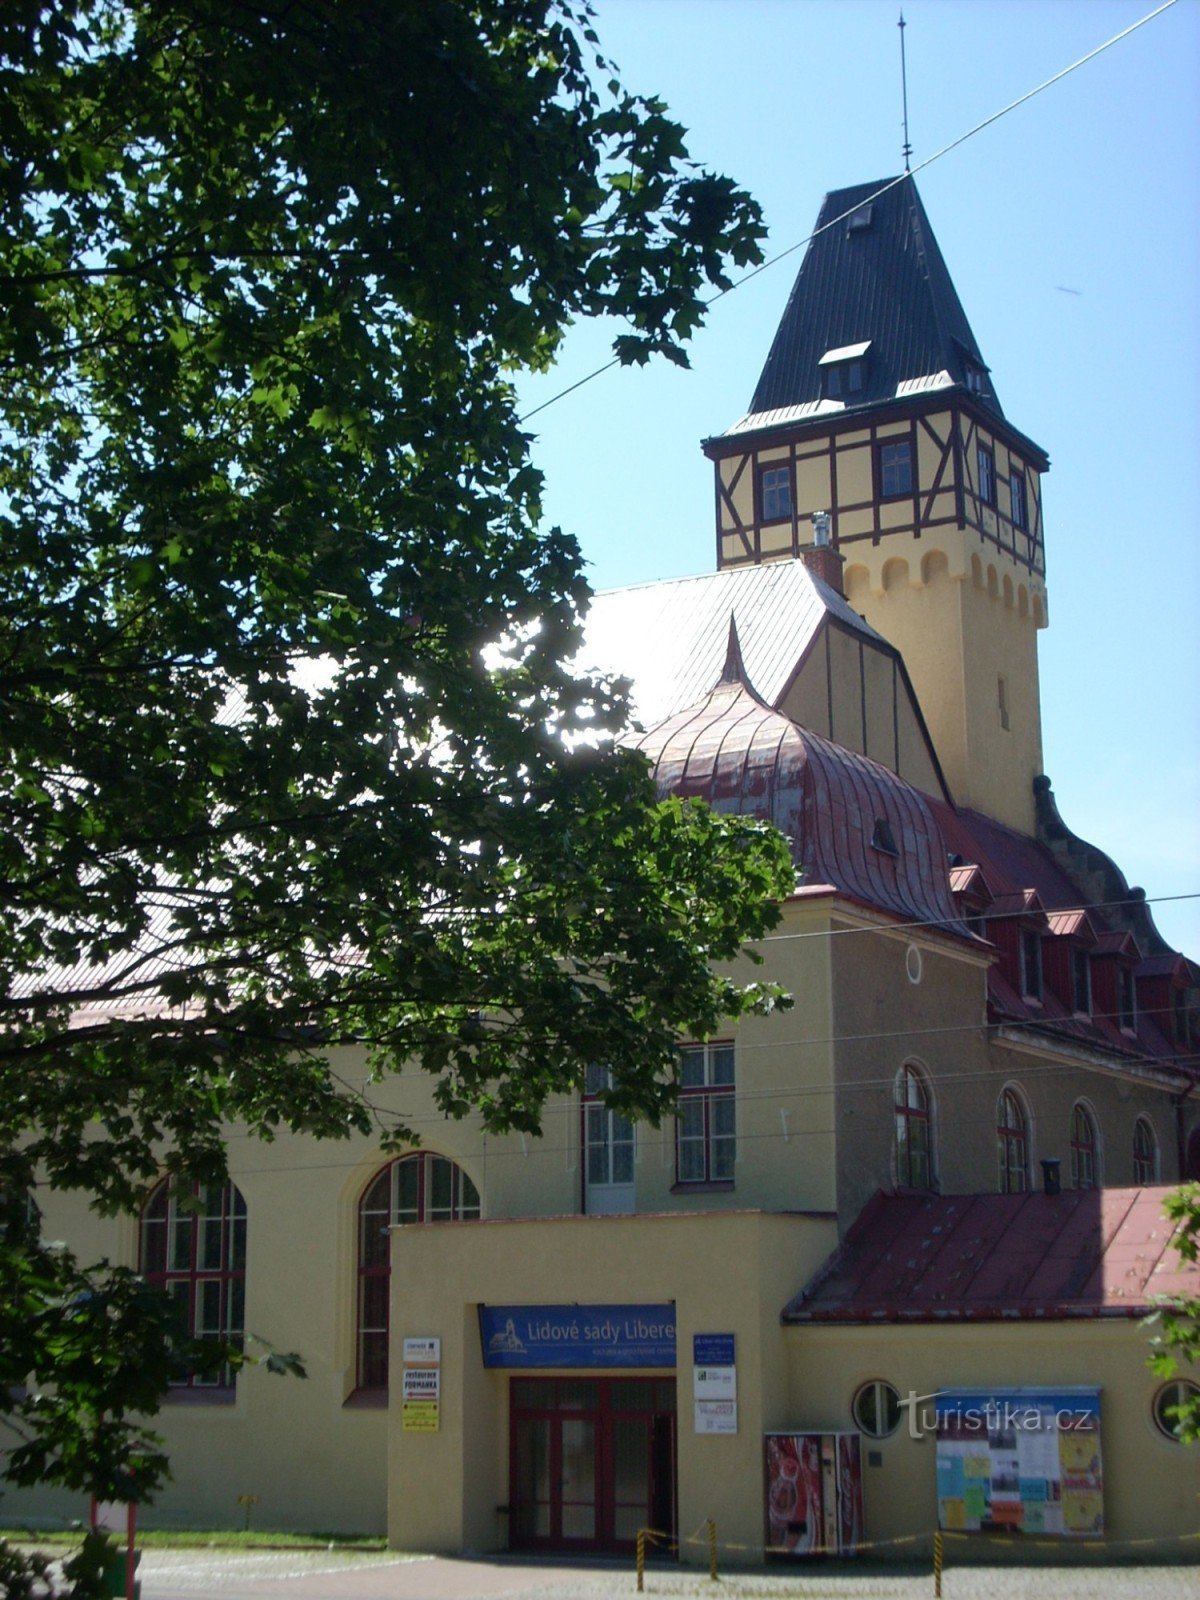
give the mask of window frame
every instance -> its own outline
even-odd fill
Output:
[[[1024,999],[1042,1002],[1044,998],[1044,974],[1042,937],[1035,929],[1020,929],[1019,942],[1019,955],[1021,994]]]
[[[737,1159],[736,1062],[733,1042],[722,1041],[705,1044],[689,1044],[679,1047],[679,1082],[675,1127],[675,1188],[680,1189],[733,1189]],[[701,1061],[702,1082],[690,1084],[684,1083],[688,1060]],[[694,1149],[701,1153],[701,1173],[684,1171],[693,1164],[684,1158]],[[714,1078],[714,1069],[723,1067],[728,1062],[729,1080]],[[689,1131],[687,1124],[699,1121],[698,1131]]]
[[[773,460],[757,463],[755,480],[758,520],[761,524],[787,522],[793,521],[795,508],[795,490],[793,464],[790,460]],[[786,502],[786,510],[768,509],[768,497],[775,497],[781,494]],[[767,485],[767,478],[782,478],[782,483]]]
[[[1152,1186],[1160,1182],[1160,1147],[1156,1130],[1147,1115],[1140,1114],[1135,1120],[1132,1143],[1134,1183],[1139,1186]],[[1145,1139],[1139,1139],[1139,1134],[1145,1135]]]
[[[923,1192],[936,1192],[936,1178],[933,1095],[926,1075],[915,1063],[906,1062],[897,1073],[893,1088],[894,1149],[897,1186]],[[915,1088],[922,1104],[913,1105],[911,1091]],[[925,1169],[923,1180],[920,1173],[921,1163]]]
[[[356,1395],[387,1395],[389,1385],[388,1350],[390,1327],[390,1227],[405,1225],[435,1225],[440,1222],[479,1220],[482,1216],[481,1195],[472,1178],[457,1162],[439,1152],[423,1150],[402,1155],[375,1168],[360,1191],[355,1210],[356,1246],[354,1371]],[[449,1167],[450,1188],[449,1205],[430,1204],[430,1194],[440,1177],[435,1162]],[[401,1184],[408,1171],[416,1174],[414,1205],[402,1205]],[[387,1207],[370,1205],[380,1184],[387,1182]],[[383,1234],[383,1247],[368,1250],[372,1226]],[[401,1211],[415,1211],[414,1216],[401,1216]],[[369,1219],[386,1217],[382,1225]],[[430,1209],[447,1215],[428,1215]]]
[[[1137,990],[1136,979],[1133,967],[1125,962],[1119,962],[1116,970],[1117,1025],[1121,1031],[1133,1034],[1137,1029]]]
[[[1092,1016],[1092,997],[1091,964],[1088,950],[1081,945],[1075,944],[1069,949],[1069,977],[1071,1006],[1073,1015],[1087,1017]]]
[[[1029,532],[1027,482],[1024,469],[1014,467],[1010,461],[1009,481],[1010,503],[1010,519],[1014,528],[1022,532]]]
[[[148,1285],[158,1289],[184,1308],[183,1322],[189,1338],[219,1340],[240,1349],[245,1336],[245,1300],[248,1211],[244,1197],[232,1179],[222,1185],[193,1182],[184,1190],[197,1206],[180,1205],[177,1181],[168,1174],[153,1187],[143,1203],[138,1220],[138,1271]],[[167,1396],[230,1404],[236,1393],[236,1373],[224,1362],[212,1376],[188,1370],[171,1379]],[[216,1226],[216,1265],[209,1251],[212,1224]],[[206,1314],[205,1302],[212,1302],[215,1288],[216,1317]],[[152,1262],[161,1246],[161,1266]],[[213,1194],[219,1196],[215,1211],[210,1203]],[[161,1236],[148,1232],[162,1228]]]
[[[1184,1440],[1180,1436],[1177,1423],[1171,1424],[1163,1414],[1167,1406],[1178,1406],[1185,1399],[1200,1395],[1200,1384],[1183,1377],[1176,1377],[1163,1384],[1156,1390],[1151,1402],[1151,1419],[1157,1435],[1172,1444],[1183,1444]]]
[[[995,509],[997,503],[996,470],[994,449],[977,441],[976,452],[977,486],[979,500],[983,504]]]
[[[581,1136],[584,1212],[588,1212],[587,1197],[592,1186],[612,1187],[633,1186],[635,1182],[636,1142],[636,1128],[631,1119],[604,1103],[603,1094],[612,1084],[612,1069],[604,1063],[592,1063],[587,1069],[581,1101]],[[592,1151],[602,1149],[605,1153],[606,1177],[597,1179],[592,1176]],[[618,1149],[628,1148],[628,1177],[617,1177],[614,1157]],[[603,1131],[600,1138],[593,1138],[593,1129],[599,1127]]]
[[[1022,1093],[1014,1085],[1006,1085],[1001,1091],[996,1107],[996,1120],[999,1192],[1004,1194],[1029,1193],[1031,1188],[1032,1154],[1031,1119]],[[1016,1113],[1011,1121],[1006,1114],[1010,1109]]]
[[[855,357],[840,361],[827,363],[823,367],[823,394],[825,398],[844,401],[849,397],[861,397],[865,389],[865,371],[863,357]]]
[[[898,1389],[889,1380],[871,1379],[860,1384],[852,1395],[850,1410],[854,1425],[865,1437],[878,1440],[891,1437],[899,1427],[902,1416],[901,1401]],[[866,1406],[868,1398],[872,1402],[873,1410]]]
[[[892,500],[911,497],[914,492],[915,476],[915,455],[911,435],[895,435],[877,440],[876,461],[879,491],[878,498],[882,500]],[[886,460],[888,451],[903,450],[904,454],[903,462]],[[902,478],[903,482],[896,483],[897,473]],[[894,486],[889,488],[889,480]]]
[[[1090,1106],[1084,1100],[1076,1100],[1072,1106],[1069,1133],[1070,1185],[1073,1190],[1084,1191],[1100,1188],[1100,1145],[1097,1119]]]

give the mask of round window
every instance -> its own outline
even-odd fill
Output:
[[[895,1432],[900,1420],[900,1399],[898,1390],[885,1380],[873,1380],[860,1386],[853,1397],[851,1410],[854,1422],[861,1432],[872,1438],[884,1438]]]
[[[1175,1442],[1184,1442],[1184,1422],[1178,1413],[1180,1407],[1187,1406],[1193,1410],[1193,1426],[1200,1421],[1200,1385],[1187,1380],[1177,1380],[1166,1384],[1156,1392],[1152,1406],[1153,1420],[1158,1431],[1167,1438]]]
[[[921,952],[915,944],[908,944],[906,951],[905,961],[907,975],[910,982],[915,985],[921,982],[923,967]]]

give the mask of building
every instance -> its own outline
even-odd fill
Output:
[[[744,1021],[728,1038],[682,1042],[680,1116],[663,1129],[634,1128],[606,1105],[603,1062],[578,1097],[551,1106],[540,1142],[440,1120],[424,1085],[403,1077],[381,1089],[426,1135],[421,1153],[389,1160],[374,1146],[232,1140],[232,1183],[186,1213],[160,1185],[137,1220],[86,1218],[51,1195],[46,1219],[85,1255],[134,1261],[193,1305],[198,1326],[244,1329],[303,1352],[311,1375],[302,1386],[250,1370],[231,1382],[182,1382],[160,1421],[177,1468],[158,1520],[227,1524],[251,1494],[262,1525],[382,1530],[403,1549],[627,1550],[642,1526],[675,1537],[714,1517],[721,1540],[752,1558],[770,1548],[929,1536],[936,1526],[1170,1541],[1196,1530],[1200,1458],[1173,1439],[1167,1389],[1146,1370],[1145,1310],[1196,1277],[1177,1271],[1160,1214],[1161,1186],[1200,1172],[1195,966],[1163,943],[1141,894],[1060,819],[1042,763],[1035,635],[1048,619],[1040,485],[1048,458],[1006,419],[910,177],[829,195],[747,414],[703,445],[715,475],[716,571],[597,597],[587,639],[593,662],[630,675],[659,789],[774,820],[793,842],[798,887],[761,955],[798,1001],[793,1013]],[[1018,1400],[1035,1422],[992,1421]],[[32,1514],[79,1514],[47,1495]]]

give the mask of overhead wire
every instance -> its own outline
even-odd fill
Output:
[[[1062,69],[985,118],[904,173],[884,184],[856,204],[748,271],[704,301],[705,310],[806,246],[823,233],[843,222],[855,212],[871,204],[897,186],[904,183],[1007,115],[1072,74],[1177,4],[1177,0],[1164,0],[1159,6]],[[620,364],[620,357],[615,357],[521,415],[517,420],[522,424]]]

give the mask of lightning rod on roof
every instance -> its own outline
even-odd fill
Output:
[[[904,141],[902,150],[905,174],[911,172],[910,160],[912,148],[909,138],[907,100],[906,60],[904,31],[906,23],[901,9],[898,25],[900,32],[902,91]]]

